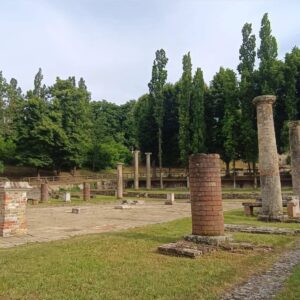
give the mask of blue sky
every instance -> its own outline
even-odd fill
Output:
[[[249,22],[253,24],[253,28],[259,44],[258,34],[262,17],[265,12],[269,12],[273,33],[279,45],[279,57],[281,58],[296,45],[300,47],[300,1],[252,0],[138,0],[1,0],[0,25],[1,43],[0,68],[7,79],[15,77],[24,91],[33,87],[33,78],[40,66],[43,70],[44,81],[48,86],[54,83],[56,76],[63,78],[70,76],[84,77],[94,100],[105,99],[119,104],[138,97],[148,91],[147,85],[150,79],[152,63],[156,49],[165,48],[169,61],[167,66],[169,82],[175,82],[180,78],[182,70],[181,57],[190,50],[194,69],[201,66],[205,79],[208,84],[220,66],[236,69],[241,41],[241,30],[244,23]]]

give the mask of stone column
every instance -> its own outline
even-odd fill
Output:
[[[27,182],[1,182],[0,185],[0,236],[4,237],[18,235],[26,234],[27,232],[26,205],[27,203],[27,193],[31,188]]]
[[[84,182],[83,187],[83,200],[85,201],[89,201],[90,199],[90,184],[88,182]]]
[[[139,189],[139,152],[141,151],[135,150],[134,153],[134,189]]]
[[[117,199],[122,199],[123,197],[123,163],[118,163],[117,166]]]
[[[151,189],[151,154],[153,153],[148,153],[150,152],[144,154],[146,154],[146,189]]]
[[[48,187],[47,183],[42,183],[41,186],[41,202],[43,203],[47,203],[48,201]]]
[[[299,197],[300,200],[300,121],[293,121],[289,123],[289,141],[290,145],[291,163],[292,177],[293,193],[294,195]]]
[[[277,220],[282,214],[282,201],[281,186],[279,168],[279,162],[277,150],[273,116],[272,104],[276,101],[276,97],[272,95],[262,95],[264,96],[259,96],[253,99],[253,104],[256,105],[257,113],[258,142],[259,152],[259,165],[261,189],[262,205],[262,210],[261,215],[259,218],[263,220]]]
[[[191,200],[192,222],[192,234],[202,236],[224,236],[224,223],[222,201],[221,183],[220,164],[220,159],[218,154],[196,154],[189,157],[189,172],[190,190]]]

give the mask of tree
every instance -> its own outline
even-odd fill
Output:
[[[22,112],[22,117],[19,124],[17,143],[17,158],[22,165],[32,166],[37,168],[37,173],[39,173],[39,169],[52,166],[53,162],[51,155],[50,149],[53,144],[52,134],[51,133],[53,125],[48,115],[49,111],[49,107],[45,101],[38,97],[33,96],[25,102]]]
[[[192,74],[192,66],[190,54],[189,52],[188,54],[184,55],[182,60],[183,68],[183,72],[180,81],[180,88],[178,100],[179,104],[178,108],[179,116],[179,141],[180,157],[182,162],[186,167],[188,160],[188,156],[190,152],[191,143],[190,145],[191,138],[190,133],[190,110],[192,94],[193,87]]]
[[[190,105],[190,136],[191,140],[190,151],[192,153],[198,153],[205,152],[206,148],[205,143],[205,131],[204,108],[204,86],[203,73],[201,69],[197,68],[193,79],[192,94]]]
[[[86,155],[91,143],[91,116],[89,102],[89,94],[86,89],[76,87],[75,77],[70,77],[68,80],[62,80],[57,78],[56,82],[50,90],[51,94],[52,109],[53,113],[61,116],[60,120],[60,126],[64,131],[66,137],[65,142],[61,149],[65,154],[62,159],[58,157],[55,164],[59,171],[61,167],[71,168],[74,169],[81,166],[85,159]]]
[[[254,34],[252,34],[252,24],[247,23],[243,26],[242,33],[242,44],[239,51],[240,55],[239,56],[240,62],[237,69],[241,77],[239,88],[239,96],[241,103],[241,138],[240,143],[242,147],[242,157],[247,163],[252,163],[254,175],[256,169],[255,165],[258,158],[257,130],[256,121],[256,111],[255,107],[252,103],[253,98],[258,94],[255,88],[255,75],[254,70],[256,53],[255,49],[256,45],[256,39]],[[256,185],[256,176],[254,176],[255,180],[255,187]]]
[[[261,28],[259,34],[261,42],[257,54],[260,61],[259,67],[260,79],[260,94],[274,94],[275,92],[274,86],[273,69],[274,63],[277,58],[277,42],[275,38],[271,33],[271,25],[267,13],[265,13],[262,19],[261,24]]]
[[[165,85],[164,92],[164,111],[163,138],[163,159],[165,167],[172,167],[180,165],[179,155],[178,134],[179,129],[178,112],[178,103],[177,98],[179,89],[179,85],[178,83],[174,85],[168,83]]]
[[[214,77],[211,83],[209,96],[206,101],[207,109],[212,120],[208,123],[214,127],[210,132],[211,136],[213,143],[209,143],[210,148],[209,150],[214,153],[219,153],[222,159],[226,164],[226,172],[229,176],[229,162],[237,159],[239,154],[239,145],[240,109],[238,97],[237,80],[235,72],[230,69],[225,69],[221,67],[218,73]]]
[[[155,122],[153,107],[149,94],[145,94],[138,99],[134,109],[134,117],[136,132],[137,144],[141,152],[145,153],[146,152],[152,152],[152,161],[155,163],[158,157],[158,143],[157,134],[158,130],[156,120]]]
[[[167,78],[167,74],[166,65],[168,61],[164,49],[159,49],[161,50],[157,50],[155,55],[156,57],[153,63],[152,72],[152,77],[150,83],[148,84],[150,96],[150,98],[153,104],[154,116],[157,125],[158,131],[157,138],[158,136],[158,154],[160,174],[160,187],[163,188],[162,171],[162,132],[164,113],[164,101],[163,90],[166,83]]]
[[[35,75],[34,82],[34,88],[32,92],[32,93],[35,97],[39,97],[43,99],[46,97],[47,90],[46,86],[42,84],[43,77],[42,73],[42,69],[40,67],[38,71],[39,72]]]

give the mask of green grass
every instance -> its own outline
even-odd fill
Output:
[[[300,231],[300,223],[291,223],[271,222],[267,223],[265,222],[257,221],[257,217],[253,216],[247,217],[244,214],[244,213],[243,209],[237,209],[231,211],[224,214],[225,223],[228,224],[242,224],[246,225],[263,226],[284,228],[293,229],[299,229]]]
[[[286,283],[284,287],[280,292],[275,299],[276,300],[295,300],[300,299],[300,266],[299,266],[294,269],[293,273],[289,278]]]
[[[157,247],[162,244],[178,240],[185,234],[190,233],[192,221],[188,218],[178,220],[161,224],[151,225],[119,232],[77,237],[67,240],[23,246],[11,249],[0,250],[0,296],[5,296],[9,299],[105,299],[196,299],[216,299],[233,285],[241,282],[248,276],[269,266],[280,252],[287,247],[291,246],[295,238],[291,236],[280,236],[237,233],[233,236],[238,240],[273,246],[274,252],[265,254],[260,252],[234,253],[220,251],[195,260],[160,255],[156,251]],[[225,213],[226,222],[234,221],[243,219],[239,211]]]

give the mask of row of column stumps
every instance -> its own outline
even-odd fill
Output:
[[[139,188],[139,155],[140,151],[138,150],[136,150],[132,153],[134,153],[134,189],[138,190]],[[146,157],[146,187],[147,189],[151,189],[151,154],[153,153],[147,152],[145,153]]]

